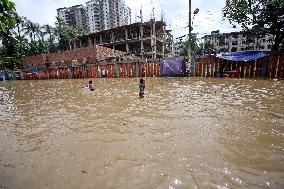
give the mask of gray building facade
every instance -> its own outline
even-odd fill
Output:
[[[121,26],[130,24],[131,22],[131,12],[130,8],[126,6],[124,0],[91,0],[87,2],[86,3],[87,11],[88,23],[89,31],[93,33]]]
[[[58,17],[64,21],[64,22],[70,26],[76,27],[80,27],[85,29],[88,30],[88,20],[86,16],[86,8],[82,5],[76,5],[71,7],[65,8],[67,7],[57,9],[57,13]]]
[[[258,35],[252,32],[242,32],[220,33],[218,29],[217,31],[213,31],[212,30],[211,35],[205,35],[204,38],[204,43],[208,42],[208,41],[213,44],[217,53],[224,52],[238,52],[251,50],[260,51],[270,51],[273,44],[274,36],[269,34]]]

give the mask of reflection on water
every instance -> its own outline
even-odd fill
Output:
[[[80,89],[88,80],[9,81],[0,83],[0,188],[149,188],[284,188],[284,88],[283,81],[215,79],[169,78],[146,78],[145,99],[138,99],[138,79],[95,79],[96,91],[90,92]]]

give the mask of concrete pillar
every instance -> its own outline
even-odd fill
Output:
[[[59,79],[59,77],[60,77],[58,68],[56,68],[57,79]]]
[[[101,71],[101,67],[102,66],[98,65],[98,77],[101,78],[101,73],[102,69]]]
[[[154,58],[154,47],[153,36],[151,36],[151,48],[152,58]]]
[[[115,69],[116,77],[119,78],[119,67],[117,63],[115,63]]]
[[[139,62],[136,62],[136,77],[141,77],[139,76],[140,72],[140,69]]]
[[[128,29],[126,29],[125,32],[125,40],[128,40]]]
[[[154,20],[153,29],[153,34],[154,38],[153,36],[154,48],[154,54],[153,58],[156,58],[156,48],[157,44],[156,37],[157,39],[155,26],[155,22]]]
[[[100,34],[100,44],[102,44],[103,43],[102,38],[102,34]]]
[[[92,42],[90,38],[88,38],[88,46],[92,46]]]
[[[126,43],[126,52],[129,53],[129,43]]]
[[[162,57],[165,58],[165,42],[163,42],[162,45]]]
[[[142,25],[140,27],[140,38],[144,38],[143,33],[144,33],[144,29]]]
[[[47,78],[50,79],[49,69],[46,69]]]
[[[112,30],[111,35],[111,42],[113,42],[114,44],[115,40],[114,33]]]
[[[67,70],[68,75],[68,79],[72,79],[72,71],[70,67],[68,67]]]
[[[163,30],[163,35],[162,50],[163,58],[165,58],[165,51],[167,43],[166,44],[167,37],[166,39],[167,33],[166,32],[166,28],[164,25]]]
[[[79,43],[80,41],[80,48],[82,48],[82,41],[80,39]]]
[[[156,37],[152,37],[151,41],[152,53],[152,58],[156,58]]]
[[[155,22],[156,21],[152,22],[151,31],[151,46],[152,58],[156,58],[156,33],[155,26]]]
[[[69,40],[69,50],[72,50],[71,40],[70,42]]]
[[[78,48],[76,46],[76,41],[74,41],[73,44],[74,45],[74,49]]]
[[[87,72],[85,64],[82,68],[83,72],[83,78],[86,78],[87,77],[87,73],[85,72]]]
[[[24,80],[24,75],[22,71],[21,70],[20,75],[21,80]]]
[[[142,39],[141,41],[141,54],[142,60],[144,57],[144,43]]]

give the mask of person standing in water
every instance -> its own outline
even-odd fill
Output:
[[[145,80],[141,78],[140,80],[139,87],[139,96],[140,98],[144,98],[144,94],[145,84]]]
[[[102,77],[106,77],[106,70],[105,67],[102,71]]]
[[[95,89],[95,87],[93,83],[92,84],[92,80],[90,80],[88,85],[84,86],[87,88],[89,88],[90,91],[94,91]],[[84,88],[83,86],[82,88]]]
[[[95,89],[95,87],[93,83],[92,84],[92,80],[90,80],[89,83],[88,88],[89,86],[90,91],[94,91]]]

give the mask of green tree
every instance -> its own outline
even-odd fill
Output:
[[[6,33],[8,33],[10,29],[16,28],[15,27],[15,18],[13,13],[16,11],[15,6],[15,4],[10,0],[1,0],[0,3],[0,26],[1,32]]]
[[[70,40],[80,36],[88,34],[89,33],[85,30],[81,28],[68,26],[65,22],[58,17],[57,16],[57,20],[55,24],[55,34],[58,38],[58,50],[61,51],[65,51],[69,49],[69,44]]]
[[[17,14],[15,14],[15,21],[16,33],[15,33],[20,39],[22,34],[22,33],[21,31],[24,26],[25,23],[27,19],[24,17],[22,17]]]
[[[30,38],[31,42],[35,41],[37,36],[37,38],[41,38],[41,33],[39,24],[33,23],[32,21],[28,20],[26,20],[28,21],[24,23],[24,27],[22,28],[22,32],[23,30],[25,37],[27,34]]]
[[[22,55],[28,50],[28,41],[25,39],[20,39],[19,41],[18,37],[16,38],[11,35],[6,34],[6,36],[2,38],[2,47],[0,47],[0,61],[1,67],[4,67],[10,69],[16,69],[21,68]],[[20,50],[21,48],[21,52]]]
[[[55,50],[54,40],[55,40],[54,32],[54,28],[52,26],[48,25],[43,25],[41,28],[43,31],[42,30],[43,34],[48,35],[49,39],[48,44],[49,42],[49,53],[54,52]]]
[[[214,44],[209,41],[206,41],[203,48],[203,53],[206,54],[214,54],[216,52],[215,49]]]
[[[223,16],[229,19],[230,23],[235,22],[239,24],[246,30],[250,30],[258,34],[272,34],[274,37],[274,42],[272,50],[279,50],[282,43],[282,49],[284,45],[284,0],[226,0],[226,4],[223,10]]]
[[[19,16],[16,12],[11,12],[11,16],[14,20],[14,24],[12,28],[8,23],[5,23],[5,29],[3,30],[1,25],[0,38],[1,42],[0,49],[0,68],[17,69],[21,67],[21,62],[24,56],[31,56],[46,53],[51,53],[60,51],[64,51],[69,49],[69,41],[74,38],[87,34],[86,30],[76,27],[71,27],[67,25],[63,21],[58,18],[56,24],[54,28],[48,25],[41,26],[31,21],[24,17]],[[9,0],[2,0],[6,2]],[[2,19],[1,21],[2,25],[3,25]]]
[[[187,56],[188,56],[189,44],[190,42],[191,46],[191,53],[192,55],[196,54],[196,53],[198,49],[198,41],[197,34],[193,33],[191,37],[191,40],[187,39],[187,41],[183,42],[183,47],[184,55]]]

